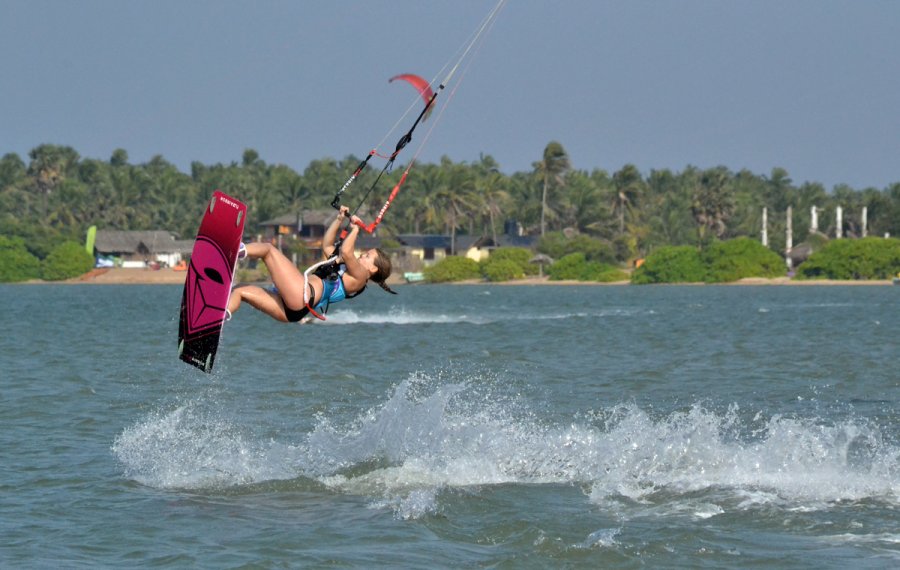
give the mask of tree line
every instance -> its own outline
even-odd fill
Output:
[[[605,242],[620,263],[641,257],[662,246],[698,246],[739,237],[759,238],[763,206],[768,208],[770,249],[781,253],[785,246],[785,211],[792,206],[795,245],[809,232],[811,205],[820,209],[820,231],[835,236],[835,208],[843,207],[843,236],[861,236],[861,208],[867,207],[869,235],[900,234],[900,182],[883,189],[836,186],[829,192],[818,182],[795,183],[784,169],[775,167],[767,176],[720,166],[705,169],[687,165],[681,172],[661,169],[643,173],[630,163],[615,171],[574,169],[562,144],[552,140],[530,170],[505,175],[492,157],[484,154],[475,162],[455,162],[445,157],[438,163],[416,164],[379,229],[383,238],[402,233],[468,234],[498,238],[507,220],[516,220],[528,235],[542,235],[563,232]],[[193,237],[208,198],[218,188],[248,203],[248,234],[262,221],[301,210],[326,208],[359,162],[359,157],[315,159],[300,173],[282,164],[267,164],[254,149],[245,150],[239,163],[205,165],[195,161],[186,174],[159,155],[144,164],[130,164],[126,149],[116,149],[108,160],[84,158],[69,146],[47,144],[31,149],[26,160],[11,152],[0,158],[0,235],[24,237],[33,254],[43,259],[59,240],[82,240],[87,228],[130,230],[170,230],[185,238]],[[384,176],[368,201],[369,211],[377,210],[400,177],[400,168]],[[353,207],[375,179],[378,169],[369,169],[345,192],[345,202]]]

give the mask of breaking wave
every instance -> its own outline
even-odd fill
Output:
[[[496,388],[500,383],[481,377],[452,381],[416,373],[395,386],[386,399],[345,425],[336,425],[324,413],[302,441],[286,444],[250,436],[238,423],[195,402],[151,414],[122,432],[112,447],[127,476],[151,487],[198,489],[230,487],[276,480],[310,479],[332,491],[369,496],[374,506],[393,508],[399,518],[417,518],[440,510],[440,493],[449,489],[505,484],[581,484],[592,503],[642,504],[663,503],[676,510],[689,503],[698,518],[707,518],[722,513],[721,500],[696,500],[696,493],[724,494],[731,508],[750,509],[762,504],[814,510],[845,501],[872,500],[900,504],[900,450],[895,442],[887,441],[879,426],[862,417],[827,423],[819,418],[748,415],[735,406],[717,413],[701,403],[658,417],[634,404],[621,404],[598,411],[586,411],[566,426],[542,420],[524,397]]]

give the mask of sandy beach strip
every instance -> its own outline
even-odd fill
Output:
[[[108,284],[112,285],[133,284],[152,284],[183,285],[187,274],[187,271],[177,271],[167,268],[157,270],[140,269],[109,268],[111,269],[96,269],[81,276],[62,282],[73,284]],[[731,286],[825,286],[829,285],[878,286],[891,285],[893,280],[797,280],[786,277],[777,278],[746,278],[735,282],[720,284]],[[452,283],[462,285],[540,286],[544,285],[561,286],[619,286],[630,285],[630,281],[620,281],[608,283],[602,283],[578,281],[552,281],[543,276],[494,283],[490,283],[480,280],[470,280]],[[390,285],[401,285],[406,284],[402,278],[390,279]],[[704,283],[677,285],[707,286]],[[48,283],[43,281],[37,280],[28,283]]]

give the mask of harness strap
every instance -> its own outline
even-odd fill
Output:
[[[309,297],[309,280],[308,278],[310,273],[327,264],[335,262],[339,257],[336,255],[328,259],[319,262],[307,268],[303,275],[304,277],[304,303],[310,314],[323,321],[325,321],[326,317],[316,311],[314,307],[312,307],[310,303],[311,299]],[[323,288],[323,297],[325,292]]]

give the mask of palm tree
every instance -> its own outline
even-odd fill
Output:
[[[583,171],[572,170],[566,177],[566,194],[562,209],[563,217],[562,221],[564,226],[573,226],[581,230],[591,229],[600,220],[608,216],[601,198],[601,188],[597,185],[594,177]]]
[[[565,185],[565,174],[571,167],[570,159],[560,142],[552,141],[545,148],[542,160],[533,164],[534,173],[538,178],[542,187],[540,226],[540,236],[544,235],[546,230],[547,200],[548,192],[553,187],[561,187]]]
[[[471,219],[473,214],[478,210],[476,203],[474,180],[470,170],[462,165],[453,165],[448,158],[442,158],[441,170],[447,174],[434,196],[434,204],[442,213],[441,217],[451,235],[451,256],[456,254],[456,233],[461,219]]]
[[[46,216],[47,212],[48,198],[55,188],[67,177],[69,173],[77,164],[80,158],[77,152],[71,147],[45,144],[37,147],[30,151],[29,156],[31,160],[28,169],[28,175],[32,177],[35,189],[42,198],[42,217]]]
[[[618,232],[621,236],[625,231],[625,222],[626,214],[632,218],[644,191],[645,184],[637,167],[631,164],[627,164],[620,170],[613,175],[613,194],[611,202],[611,207],[618,220]]]
[[[510,199],[509,195],[505,188],[504,181],[504,177],[498,172],[494,171],[476,181],[476,186],[477,194],[480,198],[483,213],[487,214],[489,222],[490,231],[494,245],[497,245],[498,241],[496,226],[496,218],[502,214],[505,210],[505,205]]]
[[[721,238],[725,235],[727,227],[725,222],[730,219],[734,208],[734,197],[730,183],[731,175],[725,167],[717,167],[702,172],[694,191],[691,210],[697,224],[699,241],[701,246],[706,243],[708,236],[708,230],[712,230],[717,238]]]
[[[105,206],[101,210],[103,214],[103,221],[109,228],[120,229],[131,229],[129,222],[141,199],[139,186],[146,175],[146,167],[132,166],[126,163],[111,164],[109,172],[109,194],[102,197],[101,203]],[[102,187],[99,191],[103,191]]]
[[[647,179],[645,195],[641,198],[642,217],[647,221],[649,232],[642,245],[651,250],[655,247],[665,245],[682,245],[694,243],[695,229],[694,221],[690,213],[691,199],[693,187],[688,187],[686,180],[690,175],[677,175],[666,169],[652,170]]]
[[[322,207],[330,203],[336,192],[343,186],[347,179],[345,166],[330,158],[311,161],[304,171],[302,176],[307,195],[311,202],[311,206]],[[365,171],[346,192],[342,199],[345,204],[354,209],[368,188]]]
[[[295,211],[299,211],[308,199],[307,190],[300,175],[290,168],[283,165],[279,165],[272,168],[270,181],[273,198],[276,203],[276,207],[282,210]]]
[[[509,194],[506,190],[505,177],[500,173],[498,163],[489,155],[481,154],[477,163],[473,164],[471,169],[474,176],[474,191],[473,198],[478,208],[478,213],[482,217],[482,224],[486,222],[494,243],[497,244],[496,218],[504,212],[510,199]]]
[[[31,198],[24,189],[27,185],[27,169],[25,164],[16,153],[8,153],[0,159],[0,211],[12,218],[21,218],[30,212]]]
[[[541,210],[540,193],[536,190],[538,181],[532,172],[517,172],[505,179],[505,185],[510,196],[510,203],[514,209],[506,214],[508,218],[514,218],[529,230],[538,229]]]
[[[423,233],[423,228],[431,227],[439,217],[436,209],[435,198],[436,192],[446,184],[447,174],[446,170],[433,164],[423,164],[410,171],[405,190],[407,194],[400,202],[404,212],[403,216],[407,226],[407,230],[417,234]]]
[[[784,211],[786,207],[794,202],[792,194],[794,190],[791,179],[787,171],[781,167],[777,167],[772,169],[770,177],[766,181],[766,204],[777,211]]]
[[[25,177],[27,172],[25,164],[17,154],[13,153],[6,153],[0,160],[0,192]]]
[[[154,176],[155,181],[152,188],[154,194],[151,198],[154,204],[153,226],[159,228],[178,231],[187,237],[183,232],[182,220],[186,218],[186,213],[190,211],[195,188],[188,176],[181,172],[173,165],[167,165]],[[193,218],[195,214],[191,212]]]

